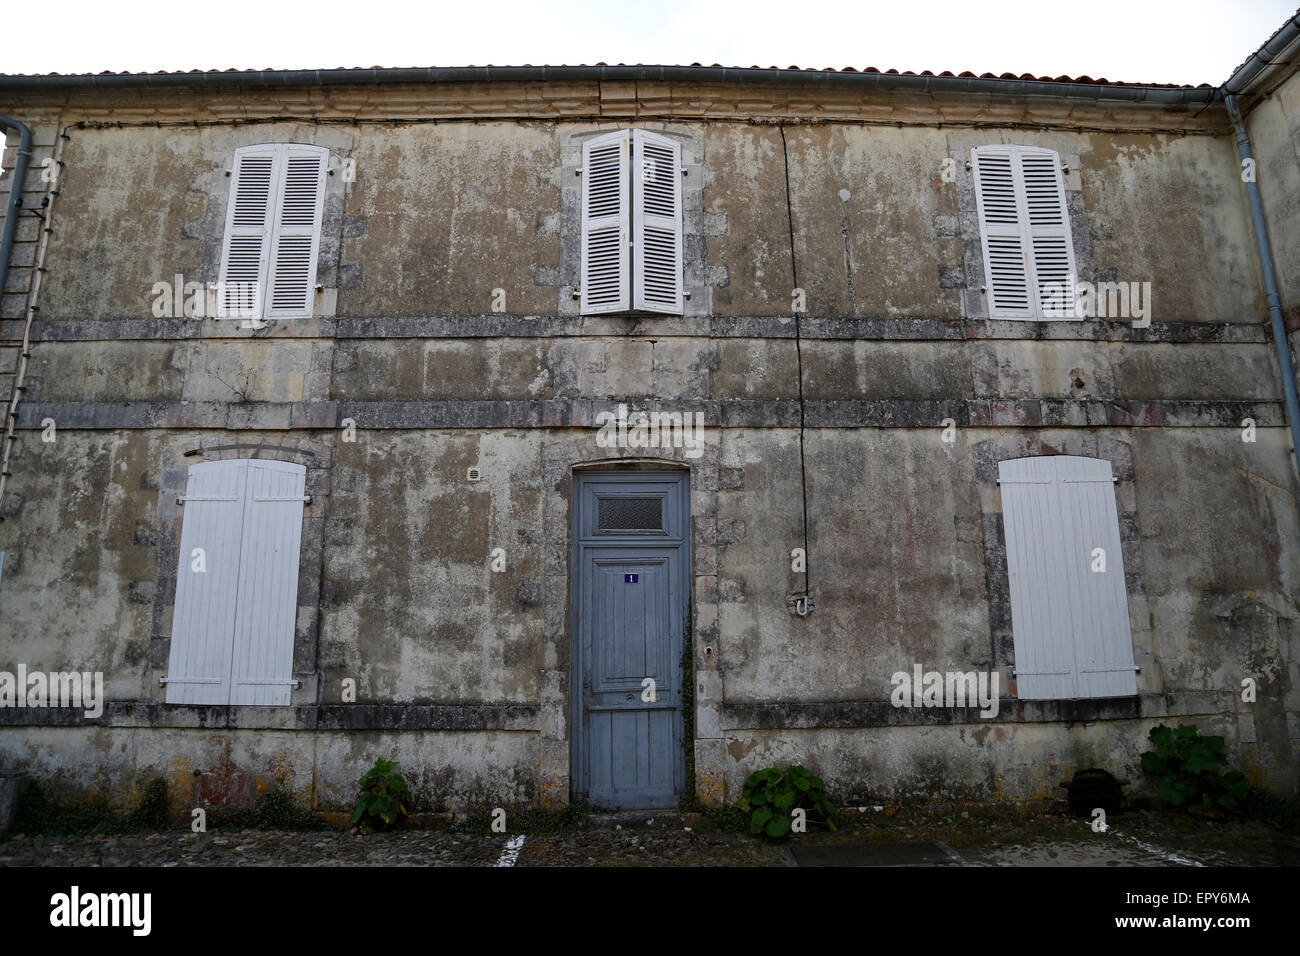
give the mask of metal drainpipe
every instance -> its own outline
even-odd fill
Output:
[[[31,153],[31,132],[27,125],[0,115],[0,128],[18,131],[20,139],[2,233],[0,237],[0,296],[5,286],[27,170]],[[30,327],[32,312],[28,309],[12,396],[5,409],[5,418],[0,427],[4,447],[0,452],[0,500],[2,500],[16,423],[16,413],[26,368],[26,355],[30,348]],[[33,278],[33,290],[37,287],[38,275]]]
[[[19,132],[20,142],[12,177],[10,192],[3,227],[3,232],[0,236],[0,293],[4,290],[17,222],[17,211],[21,203],[21,198],[29,159],[31,155],[31,131],[25,124],[0,115],[0,129]]]
[[[1257,250],[1264,281],[1274,340],[1281,371],[1297,469],[1300,470],[1300,402],[1297,398],[1297,388],[1282,311],[1273,257],[1267,231],[1258,185],[1252,176],[1245,184],[1253,221]],[[1249,138],[1233,94],[1227,93],[1225,97],[1225,104],[1235,129],[1239,154],[1242,160],[1249,160],[1254,164]]]

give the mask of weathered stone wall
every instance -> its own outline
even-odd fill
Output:
[[[0,764],[25,766],[60,790],[127,798],[149,772],[167,773],[183,800],[238,803],[280,773],[321,807],[343,808],[375,756],[399,757],[421,805],[438,810],[569,798],[569,497],[573,467],[650,454],[597,447],[595,415],[624,401],[706,413],[705,457],[656,452],[655,464],[692,468],[698,792],[734,800],[747,773],[770,762],[805,762],[844,800],[1042,799],[1075,770],[1102,765],[1142,789],[1137,757],[1154,722],[1183,718],[1223,733],[1252,778],[1279,792],[1296,792],[1300,668],[1295,627],[1300,558],[1297,479],[1235,153],[1222,113],[929,101],[883,94],[761,92],[587,88],[286,91],[281,98],[140,94],[0,103],[0,111],[68,131],[12,470],[0,509],[2,668],[103,670],[110,705],[100,720],[0,709]],[[1008,698],[993,721],[891,708],[889,676],[899,669],[995,669],[1012,695],[1014,658],[996,462],[1058,452],[1113,461],[1140,695],[1135,701],[1036,704]],[[163,705],[184,479],[189,464],[230,456],[280,457],[309,467],[291,708],[189,708]],[[223,322],[153,316],[154,282],[216,279],[233,149],[283,139],[331,149],[315,319],[278,321],[256,335]],[[577,315],[577,150],[586,135],[631,124],[661,130],[683,142],[687,309],[681,318],[583,318]],[[987,319],[968,150],[994,141],[1049,146],[1062,154],[1081,279],[1153,283],[1152,327],[1116,322],[1024,323]],[[813,613],[801,620],[787,604],[803,585],[788,556],[802,541],[798,400],[802,362]],[[19,337],[26,297],[4,299],[4,342]],[[807,299],[798,352],[790,309],[795,269]],[[1258,703],[1241,702],[1242,678],[1258,680]],[[358,704],[341,703],[343,679],[356,680]],[[489,570],[494,547],[506,549],[506,571]],[[1257,441],[1242,441],[1242,419],[1258,423]],[[955,443],[940,440],[945,417],[958,425]],[[343,419],[356,421],[356,442],[341,441]],[[492,313],[493,289],[505,290],[505,312]]]

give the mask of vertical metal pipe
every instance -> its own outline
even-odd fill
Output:
[[[1267,301],[1278,360],[1281,371],[1297,469],[1300,469],[1300,402],[1297,398],[1297,388],[1282,311],[1274,263],[1257,182],[1253,176],[1244,181],[1252,216],[1257,249],[1264,281]],[[1233,94],[1226,94],[1225,104],[1235,129],[1237,146],[1241,160],[1250,160],[1254,164],[1249,138]]]
[[[5,286],[25,177],[31,153],[31,131],[25,124],[0,115],[0,129],[18,131],[20,139],[3,227],[3,232],[0,236],[0,295]]]

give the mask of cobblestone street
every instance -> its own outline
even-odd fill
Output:
[[[1122,815],[1107,833],[1094,833],[1084,820],[1056,815],[1016,815],[946,819],[889,817],[871,813],[832,832],[813,832],[779,843],[741,833],[718,832],[696,818],[666,815],[652,817],[598,816],[568,831],[525,836],[515,855],[507,849],[518,837],[460,833],[434,827],[360,836],[341,829],[312,832],[261,831],[193,833],[182,830],[114,836],[51,837],[16,835],[0,844],[0,866],[503,866],[513,855],[515,866],[781,866],[792,864],[791,848],[818,846],[862,846],[862,859],[869,864],[873,851],[894,851],[934,841],[953,852],[948,862],[931,865],[970,866],[1292,866],[1300,864],[1300,839],[1255,822],[1218,823],[1140,812]],[[879,857],[899,858],[896,851]]]

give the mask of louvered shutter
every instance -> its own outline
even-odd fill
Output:
[[[289,705],[290,699],[302,522],[304,506],[305,467],[297,464],[265,460],[250,460],[239,565],[238,606],[234,622],[232,705]]]
[[[628,131],[618,131],[589,139],[583,146],[581,217],[582,234],[581,251],[580,306],[582,315],[626,311],[629,307],[629,221],[630,137]]]
[[[1031,319],[1074,318],[1075,263],[1061,166],[1057,152],[1036,147],[998,145],[974,148],[971,153],[991,317]]]
[[[667,137],[643,130],[635,130],[633,138],[633,301],[634,309],[680,315],[683,311],[682,258],[681,148],[679,143]]]
[[[1128,696],[1137,694],[1122,553],[1111,467],[1108,461],[1071,456],[1046,456],[1003,461],[999,466],[1012,613],[1018,696],[1023,699],[1059,699]],[[1105,572],[1093,571],[1094,549],[1105,551]]]
[[[272,145],[236,149],[232,171],[220,272],[220,313],[224,318],[260,318],[263,314],[262,291],[265,287],[270,251],[279,172],[279,147]]]
[[[328,152],[325,148],[293,144],[281,147],[281,170],[269,278],[266,315],[270,317],[310,317],[313,311],[315,278],[323,205]]]
[[[165,701],[182,704],[225,704],[229,702],[231,656],[240,569],[240,547],[244,517],[247,462],[235,460],[199,464],[189,469],[184,505]],[[193,551],[202,548],[205,571],[193,570]]]
[[[1031,262],[1040,318],[1074,319],[1075,289],[1075,264],[1063,178],[1058,154],[1052,150],[1025,147],[1018,151],[1030,247],[1032,251]]]

